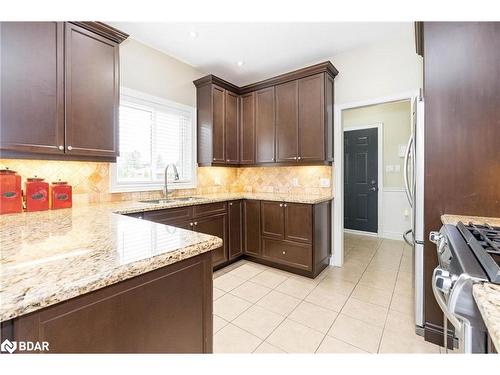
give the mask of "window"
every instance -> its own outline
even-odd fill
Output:
[[[111,192],[158,190],[164,186],[164,171],[166,166],[172,162],[178,168],[179,180],[174,182],[173,171],[169,169],[169,189],[196,187],[195,140],[195,108],[144,94],[133,90],[122,88],[121,93],[119,112],[119,145],[120,155],[111,168],[110,185]]]

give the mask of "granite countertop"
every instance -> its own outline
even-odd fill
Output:
[[[441,216],[441,220],[443,224],[447,224],[456,225],[460,221],[467,225],[470,222],[481,225],[487,223],[493,226],[500,226],[500,218],[484,217],[470,216],[456,215],[452,215],[446,214]]]
[[[159,204],[144,203],[132,201],[94,204],[59,210],[0,215],[0,321],[11,319],[139,275],[218,248],[223,244],[220,238],[174,227],[120,215],[130,213],[240,199],[252,199],[295,202],[313,204],[331,200],[332,196],[297,196],[273,194],[231,193],[199,196],[193,201],[177,201]]]
[[[473,295],[480,311],[492,341],[497,351],[500,351],[500,285],[488,283],[482,283],[473,285]]]
[[[333,195],[295,195],[285,194],[263,193],[227,193],[200,195],[194,196],[195,199],[188,201],[181,201],[175,200],[159,204],[155,203],[149,203],[125,201],[113,204],[115,212],[123,214],[133,213],[171,208],[190,206],[218,202],[243,199],[263,200],[285,202],[311,204],[316,204],[332,200]],[[174,197],[178,199],[183,197]]]

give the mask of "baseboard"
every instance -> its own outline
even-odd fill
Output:
[[[396,240],[400,240],[403,241],[403,235],[402,233],[394,232],[384,232],[380,234],[379,237],[386,239]]]
[[[443,338],[444,331],[443,327],[435,325],[429,322],[426,322],[424,328],[424,337],[425,341],[433,343],[440,346],[444,346],[444,336]],[[453,348],[457,346],[457,343],[455,343],[454,332],[453,330],[448,329],[448,347]]]
[[[378,233],[359,231],[358,230],[344,229],[344,233],[374,237],[385,238],[383,239],[399,240],[403,240],[402,235],[404,234],[397,232],[384,232]]]
[[[357,230],[348,229],[344,229],[344,233],[346,233],[360,235],[368,236],[373,237],[378,237],[379,235],[378,233],[361,231]]]

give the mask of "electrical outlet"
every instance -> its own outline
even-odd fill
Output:
[[[327,188],[325,187],[330,187],[330,179],[326,178],[321,178],[320,181],[320,187]]]
[[[400,165],[398,164],[397,163],[394,167],[394,171],[397,173],[401,172],[400,171]]]
[[[221,180],[222,179],[218,176],[217,175],[214,179],[214,183],[217,187],[218,186],[222,185]]]
[[[299,185],[299,183],[298,178],[292,178],[292,186],[294,187],[298,187]]]
[[[392,165],[386,165],[386,171],[387,173],[391,173],[394,172],[394,166]]]

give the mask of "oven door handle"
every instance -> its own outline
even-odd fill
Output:
[[[438,272],[442,271],[441,267],[436,267],[433,272],[432,281],[432,289],[437,302],[439,306],[448,320],[455,328],[457,332],[462,332],[462,323],[455,315],[451,314],[449,310],[446,302],[444,298],[443,292],[440,291],[437,286],[436,283],[437,278],[436,277]]]

